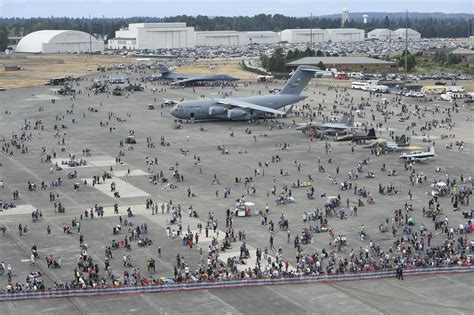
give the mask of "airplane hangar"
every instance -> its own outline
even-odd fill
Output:
[[[349,41],[351,42],[364,41],[365,34],[364,30],[360,29],[345,28],[341,29],[286,29],[280,32],[281,41],[285,41],[291,43],[315,42],[329,42],[327,41],[338,42]]]
[[[212,46],[210,47],[219,46],[243,46],[249,43],[246,32],[230,31],[203,31],[201,32],[195,32],[196,42],[196,46]]]
[[[16,48],[16,52],[21,53],[76,53],[88,51],[104,51],[104,41],[99,40],[85,32],[72,30],[43,30],[34,32],[27,35],[20,40]]]
[[[220,31],[195,31],[194,27],[188,26],[183,22],[173,23],[137,23],[131,24],[126,28],[116,31],[114,38],[108,40],[108,49],[115,49],[139,50],[150,49],[167,49],[201,47],[240,46],[251,44],[272,44],[284,41],[291,43],[298,43],[309,42],[312,37],[313,42],[326,42],[331,41],[336,42],[353,41],[351,42],[363,41],[365,36],[365,31],[361,29],[299,29],[287,29],[280,32],[264,31],[256,31],[244,32],[232,30]]]
[[[128,28],[121,29],[115,32],[115,38],[109,40],[108,45],[109,49],[134,49],[138,50],[147,49],[165,49],[186,48],[195,46],[195,33],[193,27],[187,27],[185,23],[178,22],[174,23],[135,23],[129,24]]]

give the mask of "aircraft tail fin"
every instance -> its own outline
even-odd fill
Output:
[[[375,129],[373,128],[371,128],[368,133],[368,136],[376,136]]]
[[[162,75],[165,74],[169,74],[171,72],[169,68],[165,65],[163,64],[159,64],[159,71]]]
[[[307,85],[310,80],[314,77],[316,72],[319,71],[319,68],[311,66],[302,65],[298,67],[291,77],[287,82],[280,92],[280,94],[288,94],[299,95]]]
[[[354,116],[351,116],[348,120],[346,124],[348,127],[354,127]]]
[[[293,109],[294,104],[293,106],[292,104],[286,112],[286,115],[288,115],[292,113]]]
[[[430,153],[434,155],[435,154],[435,150],[434,146],[431,146],[429,152]]]
[[[340,121],[341,124],[347,124],[349,120],[349,116],[345,114],[344,113]]]

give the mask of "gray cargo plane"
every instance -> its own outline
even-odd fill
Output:
[[[267,114],[284,115],[287,113],[278,109],[288,105],[294,104],[306,98],[306,96],[301,96],[300,94],[314,75],[320,69],[312,66],[299,66],[292,76],[279,93],[270,95],[239,98],[227,98],[221,99],[215,98],[211,98],[203,100],[192,100],[180,102],[171,109],[171,115],[179,119],[210,120],[249,120],[263,117]]]
[[[228,75],[222,74],[203,75],[185,74],[172,73],[172,72],[169,68],[162,64],[159,65],[159,70],[161,74],[161,77],[157,77],[158,80],[167,80],[172,81],[172,84],[177,85],[192,85],[199,82],[210,82],[231,81],[236,81],[240,79]]]

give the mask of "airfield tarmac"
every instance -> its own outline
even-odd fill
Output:
[[[390,233],[380,234],[377,226],[408,200],[408,188],[413,194],[414,218],[433,230],[431,218],[422,217],[421,208],[427,206],[429,185],[433,179],[443,179],[447,173],[453,178],[472,176],[474,134],[471,121],[465,119],[473,114],[463,108],[453,115],[455,129],[436,128],[430,132],[430,138],[436,142],[437,158],[414,166],[429,178],[422,187],[408,185],[408,175],[396,152],[376,157],[359,145],[351,155],[350,143],[332,142],[332,152],[327,156],[324,149],[325,142],[309,138],[288,127],[295,120],[301,123],[301,118],[291,117],[279,120],[285,123],[282,129],[269,127],[261,122],[199,122],[176,129],[168,107],[160,108],[162,99],[198,98],[202,95],[215,97],[221,88],[166,88],[166,92],[151,93],[152,84],[148,83],[144,92],[136,92],[128,96],[87,95],[84,91],[73,99],[52,94],[53,87],[39,87],[8,90],[0,93],[0,138],[10,139],[12,133],[20,134],[24,121],[43,121],[44,131],[26,130],[33,135],[25,155],[16,150],[11,158],[1,154],[0,179],[4,179],[5,187],[0,193],[0,200],[11,201],[13,189],[20,192],[17,208],[0,212],[0,222],[8,227],[6,236],[0,236],[0,259],[13,265],[17,275],[13,281],[21,283],[30,271],[42,271],[48,288],[55,282],[72,280],[76,257],[79,253],[79,234],[63,235],[62,226],[96,204],[105,206],[105,218],[83,221],[81,231],[89,247],[89,253],[103,268],[104,248],[120,236],[112,236],[112,227],[119,223],[117,214],[113,214],[112,205],[117,202],[122,216],[126,216],[126,208],[131,207],[135,214],[133,221],[138,224],[146,222],[153,246],[144,248],[135,247],[131,253],[133,265],[145,271],[145,260],[156,256],[158,245],[162,250],[162,258],[157,263],[156,276],[172,276],[176,254],[180,252],[191,267],[198,265],[199,249],[183,247],[181,241],[167,238],[165,232],[169,217],[166,213],[154,215],[144,207],[146,197],[156,202],[181,204],[183,211],[183,226],[195,231],[197,224],[205,222],[208,211],[213,211],[218,219],[221,232],[225,229],[225,207],[234,208],[235,199],[243,194],[260,209],[270,205],[270,219],[277,223],[282,213],[288,218],[292,238],[313,222],[302,223],[303,212],[324,206],[326,199],[319,197],[322,193],[356,201],[356,197],[351,190],[342,191],[327,179],[328,174],[344,181],[349,171],[369,156],[372,161],[363,169],[375,171],[376,179],[367,179],[363,176],[351,181],[374,192],[376,203],[359,208],[358,216],[344,220],[334,217],[328,220],[337,233],[347,235],[349,248],[366,248],[370,239],[387,249],[394,241]],[[122,296],[118,297],[61,299],[4,303],[1,313],[20,314],[32,311],[51,314],[74,313],[210,313],[351,313],[356,312],[397,314],[418,312],[443,314],[450,313],[469,314],[474,308],[472,274],[405,278],[403,282],[391,279],[318,285],[297,285]],[[279,190],[284,184],[289,186],[298,179],[303,181],[311,174],[315,180],[316,200],[307,200],[305,188],[293,189],[296,204],[276,206],[274,196],[268,194],[273,184],[273,175]],[[50,163],[41,163],[41,146],[57,152],[57,159],[67,159],[69,151],[87,160],[89,166],[76,168],[79,179],[67,179],[68,168],[50,175]],[[263,248],[269,245],[269,233],[258,217],[234,218],[234,231],[245,230],[247,244],[253,248]],[[324,114],[331,112],[336,92],[314,79],[303,94],[309,97],[303,102],[315,106],[320,103],[325,106]],[[38,184],[43,180],[48,184],[60,176],[64,183],[54,190],[67,210],[65,214],[54,213],[48,190],[27,191],[27,181]],[[177,164],[184,179],[176,189],[163,189],[164,185],[151,185],[147,173],[163,171],[171,180],[170,167]],[[440,119],[446,115],[438,114],[400,123],[395,115],[376,133],[388,138],[388,129],[400,135],[413,120],[419,127],[432,118]],[[34,268],[29,264],[30,248],[35,242],[42,258],[47,255],[63,256],[62,269],[48,269],[43,259]],[[266,85],[254,83],[225,91],[233,91],[233,97],[263,94],[269,89],[282,87],[283,82]],[[108,189],[110,181],[92,188],[90,178],[111,169],[122,198],[114,198]],[[285,232],[275,234],[275,248],[281,247],[285,258],[293,265],[296,261],[292,244],[287,244]],[[305,254],[328,248],[329,234],[315,234],[313,244],[304,245]],[[465,221],[459,212],[453,212],[448,198],[441,198],[441,204],[452,225],[456,226]],[[375,122],[383,122],[383,118],[374,105],[382,100],[373,96],[365,118],[356,118],[356,123],[371,122],[371,113],[376,114]],[[235,185],[234,177],[253,177],[257,191],[255,196],[248,196],[242,183]],[[401,188],[401,195],[377,195],[378,183],[390,183]],[[264,176],[254,177],[259,162],[270,162],[273,154],[282,156],[282,162],[269,165]],[[119,141],[128,136],[130,130],[134,130],[137,143],[132,151],[119,147]],[[114,272],[123,274],[122,249],[117,249],[111,262]],[[52,127],[65,124],[65,145],[58,144]],[[419,103],[414,99],[404,99],[404,102],[443,110],[448,104],[432,103]],[[455,140],[465,142],[464,151],[446,150],[444,145]],[[36,224],[31,222],[32,209],[42,209],[44,219]],[[357,236],[357,229],[363,223],[370,237],[362,242]],[[349,91],[356,104],[369,95],[363,91]],[[399,175],[391,178],[379,171],[384,162],[388,169],[395,169]],[[19,223],[28,224],[29,232],[24,236],[19,236],[16,229]],[[199,213],[200,218],[188,218],[186,209],[191,205]],[[422,135],[412,137],[412,144],[425,148]],[[74,192],[73,184],[87,178],[89,184]],[[116,165],[115,160],[120,150],[125,152],[122,165]],[[158,158],[158,165],[145,165],[145,157]],[[322,161],[327,173],[318,173],[317,158]],[[224,187],[232,187],[230,198],[223,198]],[[114,113],[107,127],[100,127],[99,123],[108,121],[108,112]],[[92,157],[83,157],[81,151],[86,148],[91,149]],[[441,134],[457,134],[455,139],[440,139]],[[146,137],[151,137],[156,148],[147,148]],[[224,144],[230,154],[224,155],[216,148]],[[194,154],[200,157],[202,173],[195,164]],[[190,186],[197,197],[188,198],[186,190]],[[91,81],[81,81],[76,89],[90,85]],[[433,243],[441,242],[443,236],[434,234]],[[215,173],[221,185],[211,185]],[[200,246],[206,248],[210,241],[202,238]],[[53,237],[47,237],[46,228],[50,224]],[[6,277],[1,277],[0,282],[2,289],[6,284]],[[169,146],[159,145],[162,135]],[[283,143],[290,145],[288,150],[280,150]],[[156,110],[148,110],[148,104],[155,104]],[[336,165],[342,169],[338,176],[335,171]],[[301,164],[301,171],[297,170],[295,161]],[[96,108],[98,112],[89,112],[88,107]],[[289,175],[280,176],[280,168]],[[75,114],[67,115],[65,110],[72,110]],[[130,169],[130,176],[123,176]],[[443,170],[435,174],[437,167]]]

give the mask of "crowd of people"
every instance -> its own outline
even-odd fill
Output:
[[[54,282],[51,287],[43,281],[49,276],[39,271],[28,274],[25,283],[14,281],[12,265],[0,264],[0,275],[8,276],[7,293],[53,289],[79,289],[227,280],[331,275],[363,272],[392,271],[402,280],[404,270],[432,267],[472,266],[474,249],[472,211],[463,211],[463,223],[454,225],[449,220],[441,206],[440,198],[449,198],[454,211],[468,208],[473,183],[470,177],[463,174],[454,179],[448,172],[443,179],[445,183],[442,189],[433,189],[423,210],[415,208],[411,203],[413,195],[411,189],[427,187],[431,180],[430,176],[418,170],[415,164],[409,161],[404,166],[407,176],[407,200],[400,198],[400,205],[388,212],[386,220],[379,226],[379,233],[392,233],[391,245],[385,247],[373,240],[380,239],[375,235],[370,235],[363,223],[350,234],[336,230],[334,221],[355,219],[366,201],[372,205],[379,196],[364,185],[357,185],[358,178],[381,178],[380,174],[387,174],[384,166],[380,173],[367,169],[376,155],[375,151],[369,152],[362,162],[350,160],[351,165],[341,165],[327,137],[319,137],[324,143],[326,157],[318,157],[318,169],[336,188],[331,191],[318,191],[327,201],[323,208],[304,210],[302,227],[299,233],[289,232],[298,224],[283,214],[278,214],[267,204],[264,211],[252,211],[245,201],[264,192],[278,210],[297,202],[295,195],[299,188],[305,188],[307,199],[314,200],[317,183],[312,174],[305,174],[304,163],[294,160],[294,169],[284,168],[281,163],[286,157],[285,152],[291,150],[292,144],[285,142],[276,147],[279,153],[268,157],[267,161],[259,161],[249,174],[239,174],[233,183],[225,183],[215,174],[210,184],[224,188],[223,199],[235,198],[237,209],[233,211],[227,207],[218,215],[211,211],[204,215],[190,205],[187,216],[200,221],[192,232],[190,226],[183,228],[182,206],[171,201],[160,204],[150,198],[146,198],[146,209],[153,215],[164,215],[168,217],[166,229],[167,241],[181,240],[173,245],[183,250],[198,251],[199,263],[193,267],[183,254],[177,253],[172,274],[157,275],[156,270],[162,259],[161,247],[157,247],[157,254],[142,261],[133,259],[132,248],[153,246],[153,240],[148,237],[150,222],[135,224],[132,220],[134,213],[129,206],[126,220],[119,216],[119,224],[114,224],[112,235],[124,238],[106,247],[103,265],[89,253],[90,249],[80,228],[96,218],[104,218],[104,208],[96,204],[72,220],[71,225],[63,224],[63,234],[79,234],[78,252],[73,269],[73,278],[63,282]],[[328,121],[342,109],[336,105],[356,102],[347,90],[330,87],[326,93],[335,93],[336,100],[329,115],[323,114],[324,98],[319,107],[302,106],[295,111],[296,117]],[[161,168],[159,156],[151,158],[147,155],[145,163],[151,185],[170,185],[169,181],[185,182],[186,169],[177,162],[168,169],[169,177]],[[15,134],[1,146],[5,156],[12,156],[16,150],[23,154],[28,154],[28,143],[32,138],[32,130],[45,130],[43,121],[30,122],[26,120],[20,134]],[[269,240],[266,245],[253,248],[244,229],[234,229],[241,208],[245,216],[258,216],[264,229],[258,232]],[[378,102],[377,110],[385,123],[397,115],[396,111],[380,104],[380,96],[372,92],[369,97],[361,99],[362,109],[370,103]],[[49,200],[54,206],[55,212],[65,213],[63,202],[55,190],[62,182],[60,177],[49,186],[43,181],[41,188],[50,190]],[[403,190],[392,182],[380,180],[378,192],[380,196],[400,196]],[[60,166],[77,167],[87,165],[86,160],[76,158],[75,153],[69,153],[69,159],[56,164],[51,173],[60,171]],[[64,268],[63,257],[47,253],[44,259],[49,269]],[[109,111],[106,123],[100,122],[100,126],[115,132],[115,123],[126,121]],[[112,267],[113,249],[124,248],[121,272]],[[412,112],[402,110],[403,114],[414,119],[434,113],[417,105]],[[182,200],[192,200],[199,195],[191,185],[184,185]],[[37,266],[40,258],[38,247],[34,245],[31,251],[31,266]],[[92,186],[99,185],[112,177],[105,171],[103,176],[94,176]],[[433,119],[419,130],[424,133],[440,126],[437,120]],[[317,251],[312,245],[314,241],[324,239],[326,234],[329,244]],[[39,209],[31,213],[33,222],[41,221],[46,214]],[[64,148],[67,134],[56,131],[57,144]],[[193,163],[202,175],[203,158],[194,154]],[[416,218],[432,217],[432,227],[417,223]],[[18,236],[28,234],[28,225],[19,223]],[[272,182],[265,187],[258,180],[266,175],[272,176]],[[435,113],[451,117],[458,110],[454,108]],[[119,197],[115,181],[110,181],[110,191]],[[34,193],[37,185],[28,181],[28,193]],[[155,149],[150,135],[147,139],[147,150]],[[261,123],[270,126],[279,126],[279,122],[266,120]],[[285,178],[295,174],[299,177],[289,183]],[[280,233],[285,233],[286,244],[281,244]],[[165,147],[171,145],[162,136],[161,143]],[[223,260],[226,252],[238,253]],[[14,201],[19,199],[18,191],[13,191]],[[122,156],[120,152],[115,162],[120,165]],[[225,228],[218,219],[222,215],[225,219]],[[439,187],[440,179],[434,179],[433,184]],[[354,249],[356,241],[365,245]],[[180,153],[187,157],[188,152],[181,148]],[[219,198],[220,187],[216,189],[215,198]],[[135,136],[135,131],[129,130],[129,137]],[[118,205],[114,204],[114,213],[118,214]],[[66,115],[73,115],[73,105]],[[409,129],[415,136],[415,130],[412,124]],[[251,128],[247,128],[245,134],[252,134]],[[337,196],[326,196],[336,190]],[[433,243],[434,232],[439,241]],[[51,236],[51,229],[48,225],[47,234]],[[354,145],[347,150],[354,153]],[[383,128],[383,123],[378,123],[376,127]],[[397,176],[394,170],[388,176]],[[444,124],[452,122],[442,118]],[[294,252],[289,251],[292,243]]]

